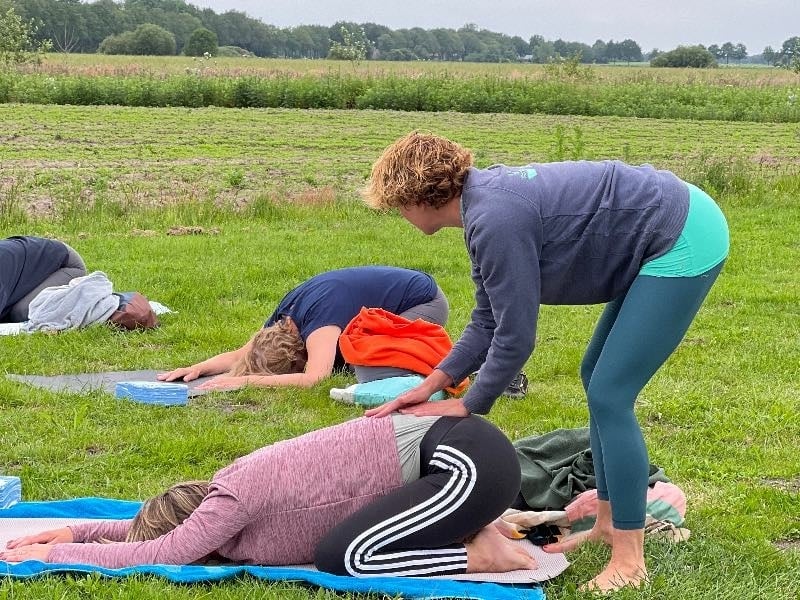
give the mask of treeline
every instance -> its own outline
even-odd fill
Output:
[[[99,0],[87,3],[76,0],[10,0],[17,13],[26,20],[33,20],[39,24],[38,38],[52,40],[55,51],[86,53],[97,52],[108,37],[115,36],[106,45],[114,49],[120,35],[132,32],[144,24],[155,24],[173,34],[176,43],[173,52],[181,53],[195,30],[205,28],[216,34],[219,46],[239,47],[257,56],[283,58],[325,58],[329,56],[332,43],[344,43],[342,28],[363,37],[367,59],[398,60],[434,60],[488,62],[510,62],[522,60],[544,63],[556,57],[580,56],[583,62],[641,61],[643,57],[641,47],[633,40],[597,42],[592,46],[563,40],[548,41],[537,34],[526,40],[519,36],[510,36],[467,25],[456,30],[443,28],[427,30],[419,27],[394,30],[379,24],[338,22],[330,26],[306,25],[281,29],[235,10],[219,14],[210,9],[201,9],[181,0]],[[170,48],[170,44],[156,44],[157,47]]]
[[[338,22],[330,26],[314,25],[279,28],[235,10],[219,14],[208,8],[202,9],[181,0],[98,0],[91,2],[76,0],[0,0],[0,10],[9,5],[27,21],[32,20],[39,25],[36,35],[40,40],[51,39],[54,51],[86,53],[101,51],[116,53],[137,45],[130,43],[135,30],[143,24],[155,24],[173,35],[174,43],[145,44],[139,47],[158,47],[166,54],[183,52],[196,30],[205,29],[216,35],[218,45],[236,47],[260,57],[317,59],[331,56],[331,45],[344,44],[343,30],[361,38],[365,51],[364,59],[397,60],[430,60],[488,62],[511,62],[523,60],[544,64],[558,58],[577,57],[583,63],[635,62],[653,59],[662,52],[654,48],[645,54],[637,42],[631,39],[619,41],[598,39],[593,45],[559,39],[551,42],[536,34],[527,39],[494,32],[469,24],[457,29],[438,28],[429,30],[418,27],[394,30],[379,24]],[[744,44],[728,42],[721,45],[713,44],[707,47],[719,61],[761,61],[762,55],[749,58]],[[779,64],[790,62],[796,38],[790,38],[779,52],[767,46],[762,58],[767,62]]]

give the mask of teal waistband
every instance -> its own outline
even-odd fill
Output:
[[[683,229],[673,247],[665,254],[645,264],[638,274],[659,277],[692,277],[700,275],[715,267],[729,255],[729,232],[726,220],[721,210],[709,195],[692,184],[687,184],[690,193],[688,215]]]

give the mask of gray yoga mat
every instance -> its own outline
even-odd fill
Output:
[[[115,394],[115,387],[118,382],[135,381],[157,381],[156,376],[165,371],[149,370],[142,370],[138,371],[119,371],[51,376],[7,374],[6,378],[36,387],[58,392],[67,391],[78,393],[84,393],[101,389],[113,395]],[[194,389],[200,384],[212,378],[211,376],[199,378],[190,382],[178,382],[188,385],[188,398],[204,395],[207,391]]]

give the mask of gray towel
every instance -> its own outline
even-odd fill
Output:
[[[105,322],[119,306],[119,298],[113,294],[112,284],[104,272],[96,271],[86,276],[73,279],[66,285],[45,288],[31,302],[29,308],[29,320],[23,328],[28,332],[43,330],[54,331],[85,327],[92,324]]]

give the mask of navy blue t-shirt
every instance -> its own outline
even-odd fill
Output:
[[[398,314],[416,306],[430,301],[436,296],[437,286],[432,277],[426,273],[403,268],[383,266],[364,266],[347,268],[325,272],[309,278],[289,292],[281,301],[275,311],[265,323],[265,327],[271,326],[285,316],[289,316],[296,325],[304,342],[313,331],[325,326],[334,325],[343,329],[359,312],[362,307],[379,308]],[[343,363],[337,348],[336,366],[340,367]]]
[[[62,267],[68,256],[68,251],[65,244],[57,240],[28,236],[15,236],[0,240],[0,321],[4,318],[13,305],[38,286],[50,275]]]

